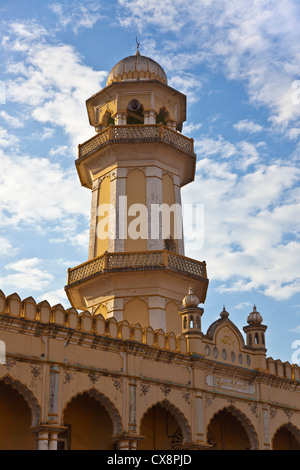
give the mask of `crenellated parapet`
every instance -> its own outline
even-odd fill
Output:
[[[21,300],[18,294],[14,293],[6,297],[2,291],[0,291],[0,314],[3,322],[7,319],[16,319],[22,322],[21,328],[23,333],[26,332],[26,325],[29,330],[40,325],[42,329],[44,325],[43,334],[51,335],[53,328],[45,328],[48,327],[57,327],[56,330],[60,328],[61,333],[79,333],[87,335],[101,336],[115,340],[130,341],[142,343],[148,346],[182,354],[187,354],[187,341],[184,335],[176,335],[172,332],[165,333],[162,329],[155,330],[150,326],[142,328],[139,323],[131,324],[126,320],[118,322],[114,317],[105,319],[101,314],[94,316],[88,311],[79,312],[73,307],[66,309],[60,304],[52,306],[45,300],[38,303],[31,297]]]
[[[287,379],[291,380],[300,381],[300,367],[296,364],[291,364],[287,361],[283,363],[280,359],[274,360],[271,356],[266,359],[267,366],[267,370],[269,373],[278,377]]]

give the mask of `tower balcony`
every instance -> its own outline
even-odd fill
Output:
[[[136,125],[111,125],[106,128],[84,143],[79,145],[79,149],[78,160],[80,161],[107,145],[114,143],[165,143],[193,156],[194,156],[194,142],[193,140],[162,124],[157,124],[149,125],[140,124]]]
[[[154,286],[160,284],[166,286],[168,283],[177,293],[178,287],[186,290],[187,286],[192,286],[198,297],[201,303],[204,303],[209,280],[208,282],[205,261],[202,262],[165,250],[159,251],[131,252],[122,252],[106,253],[101,256],[97,257],[68,270],[68,279],[65,289],[71,303],[75,303],[75,297],[77,305],[83,305],[83,301],[77,299],[82,298],[93,297],[92,291],[96,291],[98,296],[103,289],[103,296],[114,277],[115,290],[119,288],[124,282],[128,284],[128,288],[141,282],[146,277],[148,280],[145,285],[153,282]],[[180,292],[179,297],[182,301],[182,293]],[[91,285],[95,286],[90,291]]]
[[[123,253],[107,253],[68,270],[68,286],[78,282],[84,281],[94,276],[107,272],[161,270],[165,269],[179,273],[195,278],[207,279],[206,263],[191,259],[166,250],[154,251]]]
[[[133,125],[110,125],[85,142],[78,146],[78,157],[75,162],[80,181],[83,186],[92,189],[93,181],[107,168],[114,165],[125,165],[129,160],[139,162],[142,166],[144,161],[156,161],[160,164],[172,166],[177,172],[180,178],[180,186],[183,186],[194,180],[196,164],[196,156],[194,153],[194,141],[167,126],[163,124],[135,124]]]

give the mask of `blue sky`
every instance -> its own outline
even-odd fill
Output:
[[[300,339],[300,216],[299,162],[300,148],[300,54],[300,4],[295,0],[244,0],[240,2],[212,0],[151,0],[76,1],[0,0],[0,214],[0,287],[6,295],[17,292],[22,299],[32,295],[36,301],[46,299],[53,305],[59,303],[68,306],[63,287],[66,283],[67,268],[87,260],[90,205],[90,192],[80,186],[74,163],[77,153],[77,145],[94,135],[94,129],[89,126],[84,101],[105,86],[107,74],[119,60],[136,52],[136,35],[141,43],[140,52],[156,60],[166,70],[169,85],[186,94],[188,106],[184,134],[194,139],[197,156],[197,171],[195,182],[182,189],[183,202],[205,204],[205,238],[203,247],[194,251],[186,241],[186,255],[207,262],[210,284],[203,319],[203,331],[218,317],[224,303],[232,321],[242,328],[255,303],[268,328],[266,338],[269,357],[292,362],[293,342]]]

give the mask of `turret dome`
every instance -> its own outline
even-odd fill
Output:
[[[199,298],[193,293],[193,290],[190,286],[188,294],[185,296],[182,302],[183,306],[186,308],[193,308],[197,307],[200,302]]]
[[[136,80],[156,80],[166,85],[167,85],[167,77],[165,72],[161,66],[156,62],[150,58],[143,56],[137,51],[135,55],[126,57],[116,64],[111,71],[108,76],[107,81],[107,86],[114,82],[118,82]]]
[[[261,324],[263,320],[263,319],[259,312],[258,313],[256,307],[254,304],[253,310],[249,315],[247,319],[248,324]]]

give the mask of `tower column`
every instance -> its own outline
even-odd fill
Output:
[[[76,167],[82,185],[92,190],[89,254],[88,261],[68,270],[67,296],[72,306],[78,310],[87,310],[96,314],[102,312],[106,318],[114,317],[118,321],[125,319],[131,324],[139,323],[144,327],[150,326],[155,330],[178,331],[178,316],[165,306],[172,302],[178,305],[191,285],[202,304],[205,300],[208,283],[205,262],[185,258],[182,225],[180,189],[194,179],[196,158],[193,141],[175,130],[181,129],[186,117],[186,96],[168,86],[165,72],[155,61],[139,54],[126,58],[118,63],[110,73],[105,87],[86,101],[89,121],[98,134],[79,145]]]

